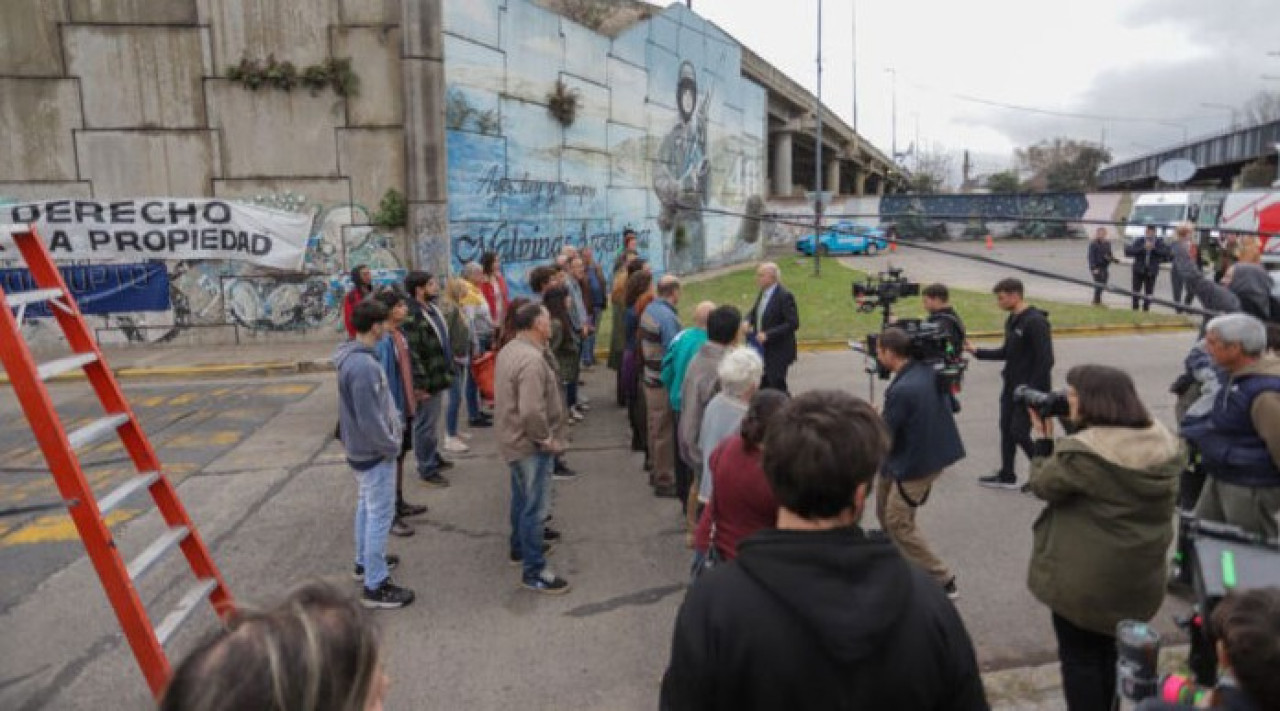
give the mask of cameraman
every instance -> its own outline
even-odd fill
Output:
[[[951,354],[957,355],[963,352],[966,338],[966,332],[963,322],[958,314],[949,304],[949,292],[947,287],[939,282],[927,286],[921,292],[922,304],[928,315],[925,322],[937,325],[945,335],[950,346]]]
[[[1261,711],[1265,709],[1280,709],[1280,677],[1276,672],[1280,667],[1280,588],[1269,587],[1229,593],[1214,609],[1211,618],[1219,669],[1219,678],[1210,698],[1209,708],[1231,711]],[[1191,711],[1195,706],[1165,702],[1153,698],[1140,703],[1137,711]]]
[[[885,392],[882,416],[891,437],[891,449],[877,478],[876,491],[876,513],[881,526],[906,557],[930,574],[952,600],[958,597],[955,577],[932,551],[915,524],[916,510],[927,501],[932,485],[945,468],[962,459],[966,454],[954,419],[949,393],[942,390],[932,366],[911,358],[911,337],[901,328],[887,328],[877,340],[877,359],[894,377]]]
[[[1077,433],[1052,441],[1052,421],[1041,411],[1028,410],[1037,438],[1029,489],[1047,504],[1033,526],[1034,540],[1028,575],[1028,590],[1051,610],[1067,705],[1073,711],[1110,708],[1116,684],[1116,625],[1123,620],[1150,621],[1164,599],[1166,553],[1173,538],[1172,520],[1178,480],[1184,459],[1179,439],[1148,414],[1129,374],[1109,366],[1085,365],[1072,368],[1067,375],[1067,416]]]
[[[1025,408],[1013,403],[1013,391],[1021,385],[1048,392],[1054,360],[1051,329],[1046,313],[1025,303],[1023,282],[1015,278],[1005,278],[992,289],[999,307],[1010,314],[1006,320],[1004,343],[997,349],[978,349],[966,340],[964,349],[980,360],[1004,360],[1006,364],[1002,372],[1003,385],[1000,397],[1000,468],[991,475],[979,478],[979,484],[991,488],[1018,489],[1014,465],[1016,449],[1021,448],[1030,460],[1033,454],[1029,420]]]

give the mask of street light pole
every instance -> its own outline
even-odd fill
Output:
[[[815,103],[816,131],[815,170],[815,228],[813,244],[814,250],[814,276],[820,276],[820,239],[822,227],[823,207],[822,179],[823,175],[822,152],[822,41],[822,0],[818,0],[817,9],[817,87]]]
[[[891,157],[895,165],[897,160],[897,144],[896,140],[897,134],[897,118],[896,87],[896,69],[891,67],[884,70],[891,75],[892,80],[891,87],[892,91],[891,96]]]
[[[852,20],[851,43],[853,60],[852,69],[852,86],[853,94],[852,117],[852,129],[856,135],[858,126],[857,73],[857,0],[852,0]]]

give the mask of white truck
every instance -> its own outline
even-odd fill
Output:
[[[1171,238],[1173,230],[1178,224],[1184,221],[1198,222],[1203,194],[1196,192],[1141,193],[1135,200],[1123,231],[1124,243],[1128,244],[1143,237],[1147,226],[1152,225],[1156,226],[1161,236]]]

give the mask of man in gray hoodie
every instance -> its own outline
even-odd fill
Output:
[[[1271,280],[1269,275],[1261,265],[1244,262],[1238,262],[1227,269],[1221,285],[1215,283],[1202,274],[1190,255],[1189,246],[1194,230],[1190,224],[1179,225],[1176,231],[1177,237],[1172,249],[1173,257],[1173,270],[1183,281],[1187,292],[1196,295],[1203,309],[1225,313],[1244,312],[1266,322],[1270,317],[1270,302]]]
[[[386,376],[375,354],[375,346],[383,335],[389,309],[379,301],[365,300],[354,306],[351,319],[357,337],[340,345],[335,354],[340,404],[340,436],[348,463],[359,483],[355,517],[355,556],[354,577],[364,583],[362,603],[365,607],[387,609],[404,607],[412,602],[415,597],[413,590],[393,585],[388,572],[398,564],[399,558],[385,554],[387,540],[395,512],[395,461],[400,452],[403,425],[392,397]]]

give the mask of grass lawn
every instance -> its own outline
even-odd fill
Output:
[[[865,279],[866,273],[848,268],[834,259],[824,260],[821,277],[812,277],[812,262],[794,257],[779,259],[779,265],[788,276],[785,283],[797,299],[802,324],[798,334],[799,341],[861,340],[867,333],[879,331],[881,314],[878,309],[871,313],[857,313],[851,294],[851,282]],[[693,308],[702,300],[738,306],[745,314],[753,305],[757,290],[754,279],[754,265],[746,265],[740,269],[703,281],[686,284],[682,291],[679,309],[683,324],[691,322]],[[1186,320],[1178,315],[1137,312],[1124,308],[1100,308],[1034,299],[1031,303],[1049,312],[1053,327],[1117,325],[1141,323],[1182,323]],[[1002,331],[1006,316],[997,306],[990,291],[980,292],[951,288],[951,303],[964,321],[968,332]],[[894,306],[894,314],[901,318],[923,317],[924,311],[918,296],[899,300]],[[610,324],[607,311],[598,347],[607,347]]]

